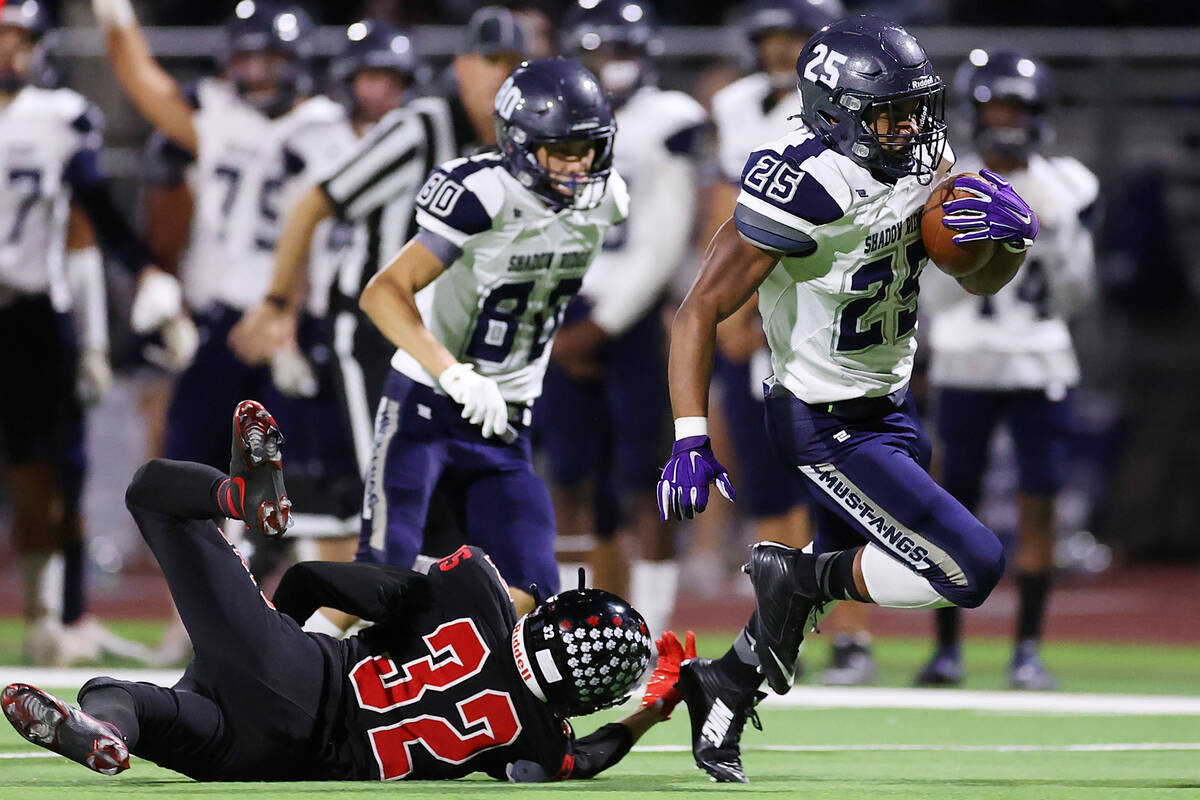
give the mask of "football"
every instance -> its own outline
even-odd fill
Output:
[[[974,176],[974,173],[961,173],[946,178],[934,188],[924,207],[921,223],[922,238],[928,256],[940,269],[953,277],[960,278],[970,274],[988,262],[995,254],[995,243],[991,239],[959,245],[952,242],[956,232],[941,224],[944,214],[942,203],[969,195],[966,191],[954,189],[954,182],[958,177]]]

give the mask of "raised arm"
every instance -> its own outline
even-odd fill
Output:
[[[190,152],[195,153],[198,146],[191,108],[186,101],[178,84],[154,59],[131,6],[129,0],[92,0],[95,14],[105,32],[108,55],[115,75],[123,90],[144,117],[173,141]]]

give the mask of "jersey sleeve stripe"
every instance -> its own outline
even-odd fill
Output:
[[[810,236],[820,226],[802,217],[787,212],[775,205],[756,197],[743,189],[737,199],[737,206],[747,208],[795,233],[799,233]]]
[[[734,218],[736,229],[743,239],[761,249],[790,256],[808,256],[817,250],[817,243],[809,236],[779,223],[743,205],[739,204],[735,209]]]
[[[461,249],[464,243],[469,239],[471,235],[458,230],[443,222],[423,209],[418,208],[416,215],[416,222],[420,228],[435,234]]]

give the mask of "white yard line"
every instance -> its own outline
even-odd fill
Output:
[[[1200,742],[1169,742],[1165,743],[1096,743],[1057,745],[1025,745],[1021,744],[977,745],[903,744],[760,745],[743,746],[743,751],[784,752],[882,752],[897,751],[1007,753],[1025,753],[1044,752],[1067,753],[1176,751],[1200,751]],[[634,752],[649,753],[679,753],[690,752],[690,745],[648,745],[633,747]],[[59,758],[57,754],[43,750],[24,752],[0,753],[0,760],[11,759]]]
[[[1200,715],[1200,696],[1188,696],[1105,694],[1083,694],[1056,692],[979,691],[935,689],[800,686],[783,696],[770,695],[762,705],[767,708],[884,708],[983,711],[1036,714]]]
[[[988,753],[1069,752],[1126,752],[1149,751],[1200,751],[1200,742],[1168,743],[1099,743],[1056,745],[1004,745],[877,744],[779,745],[749,745],[741,748],[745,751],[787,752],[840,752],[913,751],[979,752]],[[633,747],[635,752],[691,752],[690,745],[649,745]]]
[[[800,685],[784,696],[770,695],[762,705],[768,709],[829,708],[883,708],[974,711],[1027,714],[1189,715],[1200,715],[1200,696],[1139,695],[1125,694],[1087,694],[1056,692],[977,691],[965,690],[857,687],[827,687]],[[178,680],[183,671],[140,669],[0,667],[0,686],[15,682],[24,682],[49,689],[76,688],[98,674],[124,680],[149,682],[169,686]]]

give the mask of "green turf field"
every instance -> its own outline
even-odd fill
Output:
[[[487,792],[512,797],[566,797],[570,793],[616,796],[645,795],[678,796],[687,792],[732,792],[755,797],[849,798],[1000,799],[1200,797],[1200,715],[1038,714],[995,711],[853,708],[762,709],[763,732],[747,730],[745,762],[753,782],[746,787],[713,785],[691,766],[685,709],[652,731],[618,767],[593,781],[567,785],[520,788],[479,780],[398,786],[367,784],[197,784],[138,759],[130,771],[108,779],[57,757],[13,758],[15,754],[37,751],[5,727],[0,734],[0,800],[59,798],[173,797],[293,799],[334,792],[348,796],[477,796]],[[1052,644],[1046,654],[1069,692],[1200,695],[1200,648],[1118,645]],[[877,643],[882,685],[904,686],[928,650],[924,641],[882,639]],[[1001,689],[1009,643],[979,640],[968,647],[969,689]],[[0,652],[11,665],[20,639],[15,625],[0,623]],[[122,634],[153,641],[159,628],[142,622],[120,626]],[[701,636],[701,652],[718,653],[728,640],[727,636]],[[826,644],[817,638],[807,660],[815,666],[824,663]],[[612,713],[578,721],[584,732],[618,714]],[[789,698],[806,691],[798,686]]]

